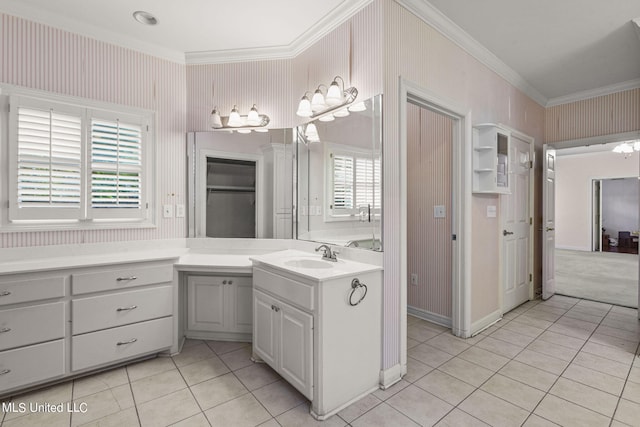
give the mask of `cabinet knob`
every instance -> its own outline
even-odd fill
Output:
[[[9,373],[12,371],[9,369],[5,369],[1,371],[0,370],[0,375],[4,375]]]
[[[11,293],[10,291],[4,291],[0,292],[0,297],[4,296],[8,296],[12,294]]]
[[[227,284],[227,280],[223,280],[222,284],[223,282],[223,285],[225,285]]]
[[[229,280],[228,283],[230,285],[234,282],[231,280]]]
[[[12,330],[10,329],[12,328],[7,328],[5,327],[0,329],[0,333],[6,333]]]

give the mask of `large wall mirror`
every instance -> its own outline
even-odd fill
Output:
[[[382,251],[381,231],[382,217],[382,127],[381,107],[382,95],[377,95],[370,99],[352,104],[349,108],[331,116],[324,115],[308,124],[298,126],[296,130],[297,144],[297,181],[296,185],[297,207],[297,238],[336,245]]]
[[[253,132],[246,134],[226,131],[192,132],[187,135],[188,181],[188,217],[189,237],[246,238],[292,238],[294,234],[293,209],[293,163],[294,138],[292,129],[271,129],[267,132]]]

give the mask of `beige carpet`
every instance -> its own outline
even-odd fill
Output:
[[[556,292],[559,294],[637,308],[638,304],[638,255],[617,253],[576,251],[556,249]]]

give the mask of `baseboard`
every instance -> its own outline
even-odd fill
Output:
[[[407,308],[407,313],[414,316],[419,318],[448,328],[452,328],[452,322],[451,318],[447,317],[425,310],[409,306]]]
[[[479,333],[491,326],[502,318],[502,313],[500,309],[495,311],[482,318],[477,321],[472,323],[471,328],[471,336],[477,335]]]
[[[588,247],[584,247],[566,246],[556,246],[555,249],[566,250],[579,251],[588,252],[592,252],[592,249]]]
[[[380,371],[380,388],[384,390],[390,387],[401,380],[402,374],[402,367],[399,363],[385,370]]]

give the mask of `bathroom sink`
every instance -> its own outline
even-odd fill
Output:
[[[284,262],[284,265],[291,267],[297,268],[318,269],[328,269],[333,267],[332,263],[328,261],[317,260],[315,259],[302,258],[300,259],[291,259]]]

